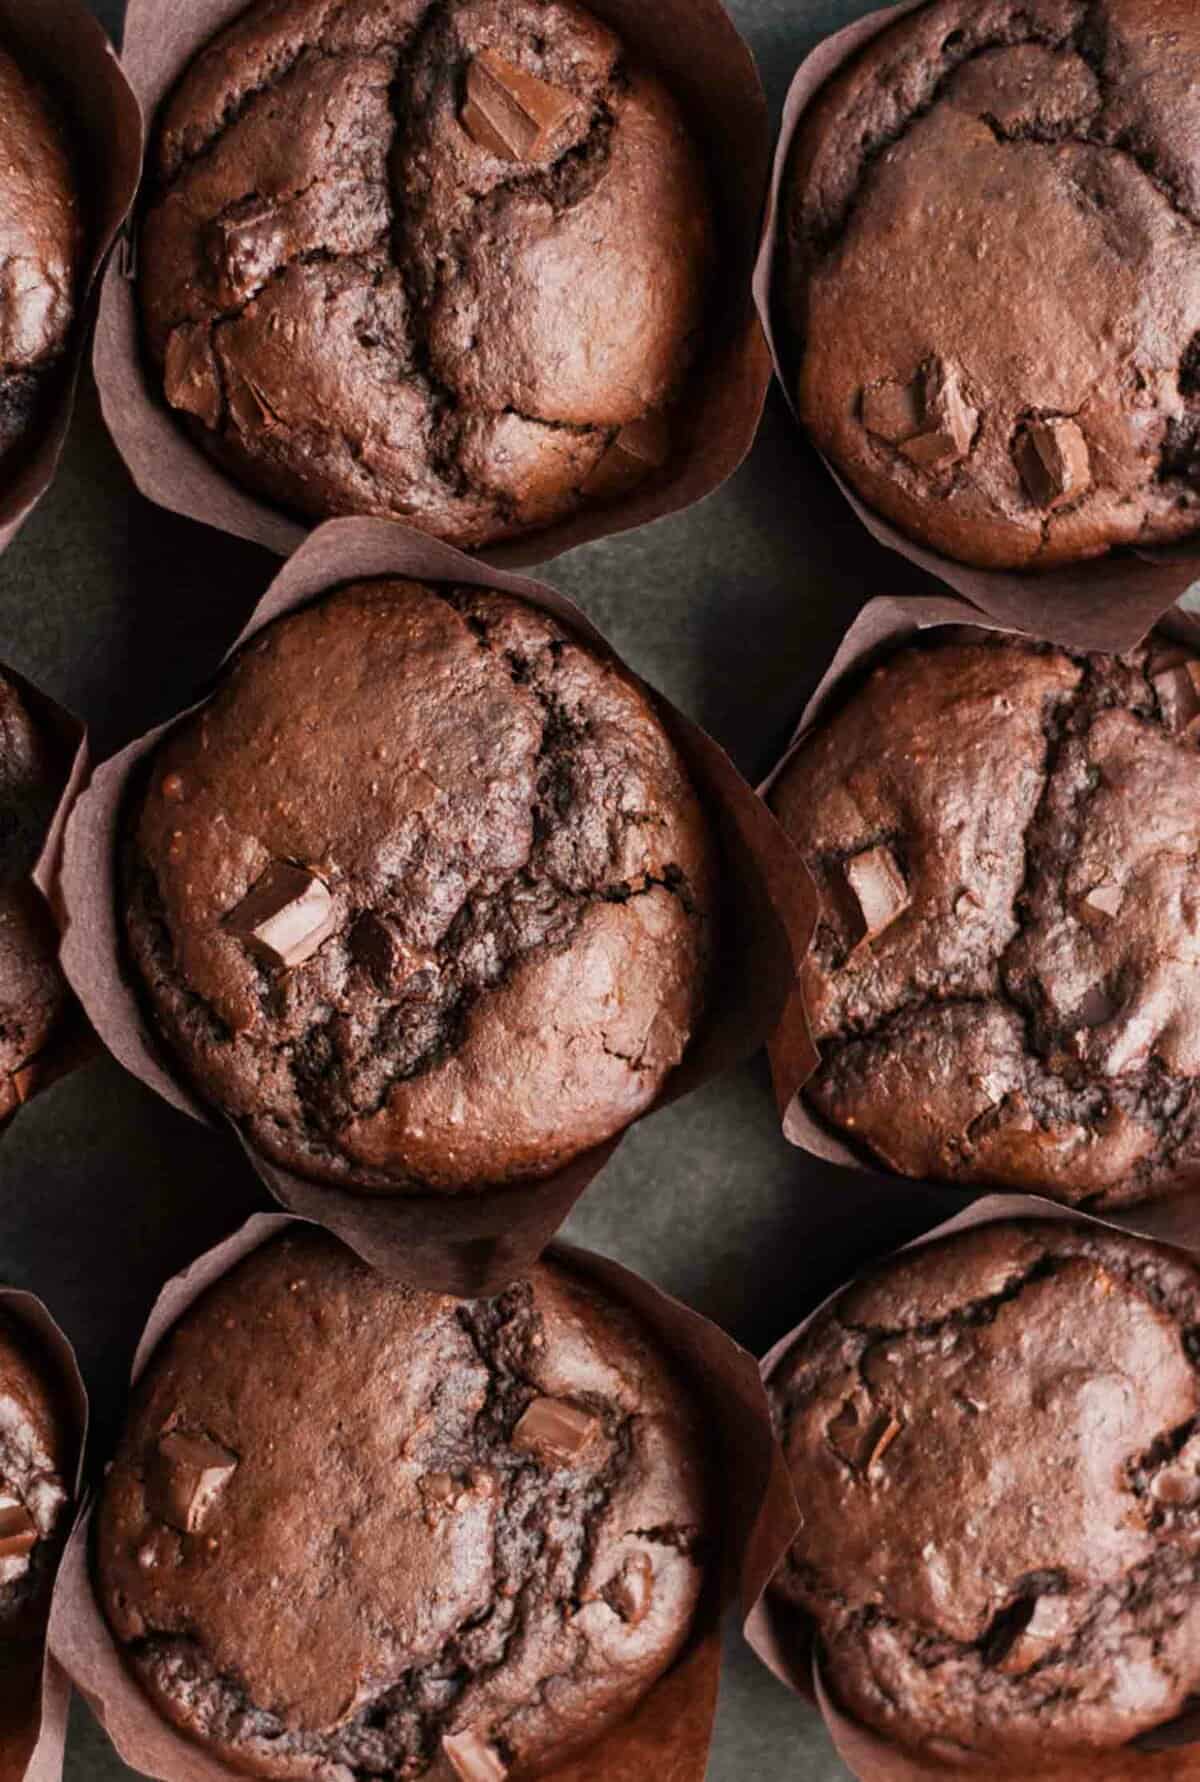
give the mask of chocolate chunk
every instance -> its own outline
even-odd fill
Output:
[[[653,1593],[654,1576],[652,1562],[646,1553],[638,1553],[628,1559],[617,1576],[604,1588],[604,1598],[623,1622],[632,1627],[640,1625],[649,1611]]]
[[[7,1493],[1,1493],[0,1498],[0,1561],[19,1560],[27,1558],[37,1543],[39,1536],[37,1525],[25,1506]]]
[[[665,416],[653,412],[623,427],[585,479],[581,489],[584,494],[592,497],[616,492],[629,486],[665,464],[670,454],[671,442],[669,426]]]
[[[541,80],[489,49],[472,59],[467,72],[466,100],[461,113],[462,126],[478,145],[504,159],[529,162],[543,158],[553,136],[577,104],[574,96]]]
[[[1069,419],[1054,418],[1029,423],[1018,434],[1014,448],[1015,461],[1028,493],[1039,507],[1054,509],[1078,498],[1091,484],[1090,451],[1084,434],[1077,422]]]
[[[282,424],[281,418],[271,405],[261,387],[248,377],[231,371],[226,378],[229,416],[242,432],[270,431]]]
[[[203,324],[182,324],[173,330],[167,342],[164,369],[164,388],[167,401],[174,408],[193,415],[209,428],[215,428],[221,419],[222,397],[208,329]]]
[[[1200,662],[1187,660],[1179,664],[1165,668],[1154,674],[1152,681],[1164,722],[1173,733],[1184,733],[1200,712]]]
[[[460,1782],[503,1782],[508,1773],[507,1768],[494,1747],[472,1728],[442,1737],[442,1751]]]
[[[290,969],[306,962],[336,930],[337,920],[330,891],[321,879],[306,869],[282,862],[275,862],[225,920],[226,926],[274,968]]]
[[[567,1401],[543,1397],[534,1399],[520,1418],[513,1432],[512,1445],[520,1451],[531,1453],[544,1460],[565,1465],[575,1460],[591,1442],[599,1427],[597,1418]]]
[[[1101,883],[1090,889],[1080,901],[1079,909],[1082,920],[1089,926],[1102,926],[1118,914],[1123,902],[1123,893],[1117,885],[1110,883]]]
[[[881,1463],[888,1450],[904,1429],[903,1422],[887,1411],[879,1411],[865,1392],[858,1392],[845,1399],[837,1415],[827,1424],[825,1434],[832,1448],[846,1464],[859,1473],[868,1474]]]
[[[960,375],[954,367],[935,356],[922,367],[920,375],[921,431],[901,445],[902,453],[919,468],[928,471],[941,471],[951,468],[969,455],[979,420],[979,412],[968,404],[962,390]]]
[[[209,1438],[174,1430],[163,1433],[147,1462],[145,1479],[147,1504],[153,1515],[182,1533],[191,1534],[200,1530],[217,1497],[238,1466],[237,1457]]]
[[[431,988],[438,974],[438,963],[435,955],[407,945],[393,924],[371,912],[366,912],[355,924],[350,937],[350,949],[353,957],[370,975],[380,989],[388,994],[397,995],[405,986],[414,989]]]
[[[905,879],[890,849],[884,844],[864,851],[841,864],[838,876],[834,881],[843,916],[849,928],[853,948],[871,942],[886,930],[907,908],[911,900]]]
[[[863,425],[872,434],[893,444],[900,444],[911,439],[922,431],[923,405],[918,387],[912,383],[904,383],[898,380],[890,380],[869,387],[863,391],[861,409]]]
[[[1071,1630],[1073,1617],[1069,1598],[1062,1595],[1050,1595],[1037,1598],[1024,1626],[1019,1629],[999,1660],[997,1669],[1008,1675],[1021,1675],[1044,1658]]]

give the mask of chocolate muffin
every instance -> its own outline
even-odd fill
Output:
[[[697,1413],[634,1315],[558,1265],[544,1264],[497,1300],[471,1302],[407,1289],[372,1271],[328,1236],[307,1230],[264,1245],[209,1290],[160,1348],[141,1383],[99,1510],[96,1550],[102,1606],[130,1664],[161,1713],[238,1770],[289,1780],[351,1774],[489,1782],[543,1772],[626,1715],[677,1655],[688,1633],[703,1580],[699,1547],[709,1531]]]
[[[22,1327],[0,1312],[0,1685],[19,1645],[40,1639],[49,1606],[49,1597],[69,1503],[68,1475],[73,1463],[56,1385]]]
[[[820,889],[821,920],[800,980],[822,1063],[804,1093],[828,1124],[903,1175],[1046,1193],[1063,1200],[1114,1206],[1181,1188],[1200,1160],[1200,764],[1200,660],[1158,641],[1122,657],[1070,655],[1011,637],[943,629],[883,662],[800,747],[771,793],[776,812],[802,850]]]
[[[849,1715],[963,1774],[982,1757],[1016,1762],[1111,1749],[1172,1720],[1200,1688],[1200,1401],[1196,1333],[1200,1312],[1200,1271],[1180,1254],[1091,1225],[1051,1222],[992,1224],[893,1259],[822,1312],[776,1370],[769,1389],[804,1521],[772,1590],[816,1620],[824,1679]]]
[[[207,706],[176,729],[155,755],[128,849],[126,928],[155,1021],[203,1094],[237,1120],[260,1152],[308,1177],[369,1191],[466,1190],[545,1175],[615,1134],[654,1102],[696,1028],[703,1003],[713,895],[707,825],[684,767],[652,707],[626,674],[526,604],[489,592],[384,580],[350,587],[270,626],[242,653]]]
[[[66,1009],[68,994],[57,963],[58,941],[50,916],[30,879],[62,790],[64,775],[57,749],[34,720],[14,682],[0,672],[0,1121],[12,1114],[33,1089],[35,1059],[45,1049]]]
[[[59,120],[42,92],[0,45],[0,467],[0,473],[11,472],[43,410],[72,327],[80,245],[79,213],[70,159]]]
[[[627,491],[661,471],[672,454],[672,409],[697,349],[713,247],[706,175],[674,100],[602,22],[568,0],[302,0],[283,7],[260,0],[197,56],[162,114],[141,241],[140,289],[147,344],[169,402],[205,449],[247,488],[304,517],[367,514],[401,518],[468,548],[529,532]]]
[[[817,444],[869,504],[918,541],[970,565],[1042,569],[1128,547],[1188,538],[1200,525],[1200,12],[1187,0],[938,0],[887,27],[819,94],[795,140],[784,203],[781,301],[800,413]]]

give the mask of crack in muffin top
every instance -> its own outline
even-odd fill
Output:
[[[822,907],[817,936],[800,978],[822,1062],[804,1093],[829,1125],[904,1175],[1051,1194],[1061,1200],[1118,1206],[1182,1187],[1200,1149],[1200,665],[1191,652],[1157,641],[1121,657],[1074,656],[1010,638],[944,631],[887,659],[804,741],[775,786],[771,802],[817,878]]]
[[[270,626],[240,654],[210,702],[157,749],[126,851],[126,934],[156,1022],[204,1095],[226,1109],[265,1155],[308,1176],[368,1191],[463,1190],[545,1175],[619,1131],[654,1102],[696,1029],[703,1004],[713,917],[713,866],[707,823],[683,764],[652,707],[628,676],[525,603],[492,593],[381,580],[350,587]],[[278,934],[298,923],[299,948]]]
[[[164,376],[166,396],[215,458],[257,493],[314,519],[349,513],[399,516],[467,548],[518,535],[625,492],[661,469],[671,450],[669,413],[699,345],[713,231],[704,170],[673,99],[595,17],[561,0],[292,0],[250,9],[196,58],[164,111],[141,243],[139,285],[149,350]]]
[[[306,1231],[266,1244],[208,1291],[159,1349],[138,1392],[99,1510],[97,1549],[101,1602],[128,1661],[162,1713],[235,1767],[278,1778],[521,1776],[588,1743],[629,1711],[676,1656],[691,1629],[711,1534],[699,1418],[684,1389],[632,1312],[556,1265],[546,1264],[490,1303],[415,1292],[376,1274],[325,1235]]]
[[[986,1757],[1009,1760],[1114,1748],[1176,1717],[1200,1686],[1200,1274],[1183,1255],[1100,1229],[1056,1222],[992,1224],[895,1258],[823,1311],[775,1371],[769,1390],[804,1518],[800,1535],[772,1590],[817,1619],[827,1680],[848,1712],[905,1746],[921,1748],[953,1768]]]
[[[886,29],[819,94],[795,141],[785,203],[780,295],[797,355],[795,382],[805,426],[866,501],[920,542],[962,561],[992,568],[1052,567],[1127,546],[1188,538],[1200,527],[1200,20],[1187,0],[1147,8],[1140,0],[937,0]]]

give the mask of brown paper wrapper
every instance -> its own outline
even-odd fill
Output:
[[[723,906],[715,978],[703,1026],[667,1084],[660,1106],[754,1053],[772,1030],[811,935],[810,911],[791,842],[718,745],[640,681],[684,757],[710,816],[722,853]],[[287,1209],[329,1227],[371,1264],[419,1285],[469,1295],[494,1293],[538,1255],[620,1142],[614,1138],[543,1181],[468,1194],[363,1196],[301,1178],[249,1152],[262,1180]],[[63,966],[99,1036],[125,1066],[179,1109],[200,1119],[212,1120],[145,1020],[135,987],[124,968],[117,874],[117,840],[124,800],[142,762],[178,719],[145,736],[99,768],[69,818],[60,886],[67,913]],[[411,529],[380,520],[342,520],[318,529],[275,579],[234,647],[238,648],[265,625],[316,596],[352,581],[391,576],[486,587],[515,595],[551,615],[598,653],[617,659],[599,632],[569,600],[549,587],[494,570]]]
[[[952,597],[913,599],[879,598],[868,603],[850,628],[831,665],[805,709],[789,748],[759,790],[765,797],[802,742],[836,706],[843,693],[868,670],[926,630],[948,626],[990,632],[1009,629]],[[820,1062],[798,981],[792,987],[780,1022],[768,1043],[775,1094],[786,1139],[819,1158],[880,1177],[880,1193],[914,1186],[907,1178],[889,1176],[882,1165],[870,1164],[810,1111],[801,1092]],[[1200,1249],[1200,1165],[1193,1165],[1178,1177],[1182,1186],[1167,1198],[1104,1214],[1105,1221],[1130,1232],[1190,1249]],[[1154,615],[1158,634],[1200,652],[1200,619],[1176,607]],[[815,931],[819,902],[813,879],[797,855],[797,900],[810,940]],[[943,1192],[958,1199],[978,1197],[979,1191],[949,1186]]]
[[[654,1686],[629,1719],[607,1733],[588,1751],[548,1773],[553,1782],[642,1782],[655,1773],[672,1782],[703,1782],[714,1716],[720,1663],[720,1611],[736,1588],[746,1550],[765,1539],[770,1545],[794,1527],[794,1501],[779,1459],[757,1363],[711,1322],[608,1258],[569,1246],[556,1245],[552,1256],[635,1310],[703,1398],[712,1435],[714,1487],[720,1495],[722,1548],[688,1645],[671,1670]],[[89,1703],[126,1764],[168,1782],[236,1782],[238,1774],[180,1735],[159,1715],[125,1666],[92,1587],[89,1561],[90,1505],[76,1528],[60,1568],[51,1615],[50,1644],[56,1659]],[[135,1386],[161,1339],[205,1290],[251,1252],[297,1221],[284,1214],[260,1214],[163,1288],[135,1355],[132,1377]]]
[[[65,1673],[44,1648],[22,1650],[18,1656],[0,1651],[0,1782],[57,1782],[61,1775],[71,1688]],[[87,1396],[72,1347],[39,1298],[23,1291],[0,1287],[0,1311],[28,1332],[38,1356],[44,1358],[58,1384],[60,1408],[75,1451],[68,1463],[68,1476],[79,1502],[88,1418]]]
[[[842,1711],[824,1684],[815,1627],[809,1617],[767,1594],[769,1585],[801,1524],[798,1507],[791,1531],[772,1551],[763,1543],[744,1573],[743,1601],[748,1604],[743,1633],[758,1657],[783,1684],[817,1706],[841,1758],[859,1782],[946,1782],[953,1776],[967,1776],[990,1782],[1067,1782],[1068,1777],[1106,1782],[1195,1782],[1200,1774],[1200,1715],[1192,1709],[1153,1733],[1112,1752],[1093,1752],[1033,1765],[1023,1757],[1016,1766],[992,1761],[941,1763],[931,1756],[906,1752]],[[1031,1195],[986,1195],[892,1254],[922,1248],[943,1238],[991,1223],[1029,1218],[1127,1230],[1122,1220],[1096,1218]],[[760,1365],[765,1384],[820,1314],[846,1291],[851,1282],[846,1280],[770,1350]]]
[[[1040,572],[990,571],[966,565],[920,545],[864,503],[828,459],[821,460],[873,539],[949,586],[1003,626],[1082,650],[1119,651],[1135,645],[1200,575],[1200,543],[1121,552],[1087,562]],[[783,230],[782,201],[794,141],[806,113],[823,86],[890,24],[924,4],[926,0],[904,0],[899,4],[871,13],[823,41],[799,67],[786,99],[769,194],[765,226],[753,279],[754,298],[781,386],[795,414],[795,360],[784,325],[775,312],[777,251]]]
[[[0,38],[41,81],[63,112],[81,193],[84,241],[73,342],[58,375],[58,388],[49,413],[44,417],[38,442],[0,495],[0,553],[6,548],[55,477],[73,411],[78,377],[85,350],[92,291],[102,265],[133,203],[141,172],[142,130],[139,109],[107,37],[83,0],[0,0]]]
[[[678,455],[664,474],[622,500],[588,510],[526,537],[487,548],[481,557],[506,569],[544,563],[579,544],[637,527],[688,507],[715,491],[743,461],[755,437],[770,379],[770,362],[749,291],[769,161],[769,130],[766,102],[753,58],[718,0],[589,0],[590,8],[657,69],[681,104],[706,157],[719,229],[718,271],[704,349],[681,405]],[[138,488],[157,504],[286,555],[302,542],[312,525],[258,498],[235,482],[194,444],[162,398],[160,379],[142,354],[136,289],[127,264],[114,263],[104,281],[94,354],[95,374],[108,427]],[[199,49],[246,7],[246,0],[129,0],[124,33],[123,64],[153,132],[155,114]]]
[[[1,663],[2,672],[16,684],[35,722],[52,743],[60,765],[62,777],[60,797],[32,875],[33,884],[48,907],[50,917],[61,931],[63,919],[56,887],[68,815],[87,778],[89,763],[87,736],[83,724],[15,670]],[[95,1042],[77,1004],[72,998],[48,1044],[25,1068],[24,1103],[94,1055]],[[0,1135],[7,1131],[20,1108],[0,1124]]]

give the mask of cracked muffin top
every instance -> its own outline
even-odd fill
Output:
[[[269,1243],[231,1271],[190,1310],[155,1355],[140,1386],[100,1505],[97,1550],[101,1600],[116,1637],[156,1706],[180,1728],[239,1769],[284,1780],[365,1774],[501,1782],[560,1760],[627,1714],[683,1646],[698,1599],[708,1518],[698,1418],[674,1372],[630,1311],[556,1265],[546,1264],[490,1303],[416,1292],[383,1278],[326,1236],[309,1231]]]
[[[68,995],[57,961],[58,941],[51,918],[30,879],[61,793],[64,777],[58,754],[32,718],[15,684],[0,672],[0,1121],[12,1114],[31,1090],[33,1074],[29,1067],[46,1046],[66,1008]]]
[[[0,470],[11,470],[16,450],[24,445],[40,414],[53,370],[65,351],[73,319],[80,244],[80,222],[72,172],[63,133],[43,94],[0,46],[0,459]]]
[[[939,0],[888,27],[819,94],[795,142],[782,221],[781,303],[796,359],[793,380],[804,425],[865,501],[918,541],[966,563],[995,568],[1043,568],[1095,557],[1119,546],[1180,540],[1200,528],[1200,11],[1188,0]]]
[[[1074,657],[1007,636],[943,630],[886,660],[801,744],[770,798],[817,880],[822,914],[800,979],[821,1061],[804,1094],[829,1125],[900,1173],[1116,1206],[1174,1190],[1197,1168],[1200,1141],[1200,660],[1157,640],[1123,657]]]
[[[67,1477],[73,1461],[56,1388],[22,1327],[0,1312],[0,1653],[7,1643],[41,1638],[69,1500]],[[0,1699],[0,1730],[6,1726],[5,1702]],[[9,1661],[0,1656],[0,1685]]]
[[[991,1224],[894,1258],[823,1311],[777,1368],[768,1388],[803,1515],[801,1531],[772,1589],[816,1619],[825,1679],[846,1711],[905,1747],[918,1747],[963,1774],[967,1760],[1037,1758],[1116,1747],[1173,1719],[1200,1689],[1200,1271],[1176,1252],[1085,1224],[1051,1222]]]
[[[347,513],[400,517],[468,549],[525,533],[622,494],[661,471],[672,453],[672,408],[698,346],[712,249],[710,203],[701,161],[672,98],[603,23],[562,0],[276,0],[254,5],[197,57],[163,112],[141,240],[140,289],[148,348],[162,375],[166,399],[223,467],[258,494],[314,520]]]
[[[308,1176],[368,1191],[463,1190],[546,1175],[619,1131],[654,1102],[696,1028],[703,1005],[713,897],[707,825],[683,765],[652,707],[627,675],[524,603],[490,592],[383,581],[355,585],[269,627],[241,653],[211,701],[156,751],[127,854],[126,933],[156,1021],[203,1094],[226,1109],[265,1155]]]

